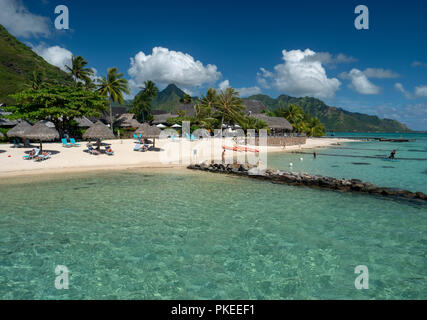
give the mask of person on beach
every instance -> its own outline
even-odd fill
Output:
[[[390,159],[395,159],[396,150],[393,150],[390,155],[389,158]]]
[[[226,150],[224,149],[222,153],[222,163],[225,164],[225,156]]]

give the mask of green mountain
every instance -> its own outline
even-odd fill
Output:
[[[280,95],[276,100],[266,95],[259,94],[249,97],[248,99],[260,101],[267,107],[267,110],[273,111],[279,108],[285,108],[292,104],[299,105],[307,112],[314,116],[318,117],[325,126],[327,131],[349,132],[353,131],[356,132],[404,132],[411,131],[407,126],[395,120],[387,119],[380,119],[379,117],[360,113],[350,112],[340,108],[327,106],[323,101],[318,99],[309,97],[297,98],[285,95]]]
[[[67,74],[56,67],[48,63],[42,58],[35,53],[30,48],[19,41],[14,37],[0,24],[0,103],[12,103],[12,99],[7,96],[9,95],[18,92],[26,88],[25,84],[30,84],[33,71],[37,70],[43,72],[47,81],[55,81],[61,83],[71,82],[71,78]]]
[[[185,92],[183,91],[174,84],[170,84],[163,90],[159,92],[155,98],[152,103],[152,108],[158,110],[165,110],[169,112],[175,111],[177,107],[181,106],[180,99],[184,97]]]

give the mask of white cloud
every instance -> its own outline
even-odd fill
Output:
[[[423,86],[420,86],[415,88],[415,95],[418,97],[427,97],[427,85]]]
[[[298,50],[282,51],[284,63],[274,66],[274,73],[261,68],[261,73],[258,73],[258,83],[262,86],[271,85],[278,90],[296,96],[312,96],[320,98],[331,98],[340,87],[341,83],[337,78],[328,78],[325,70],[321,62],[316,59],[312,61],[308,58],[317,55],[314,51],[307,49],[304,51]]]
[[[255,86],[251,87],[245,88],[235,88],[239,93],[240,97],[246,97],[257,94],[261,93],[261,89],[259,87]],[[223,91],[229,87],[230,87],[230,83],[229,80],[225,80],[221,82],[220,82],[218,86],[219,86],[219,90]]]
[[[396,83],[395,85],[395,89],[404,94],[406,98],[411,99],[427,97],[427,85],[415,87],[414,93],[412,93],[406,90],[405,89],[401,83]]]
[[[418,61],[414,61],[411,65],[413,67],[426,67],[427,69],[427,63]]]
[[[363,72],[359,70],[354,68],[348,73],[343,73],[339,76],[342,78],[351,80],[351,84],[348,86],[352,89],[362,94],[368,95],[373,94],[377,94],[380,92],[380,88],[369,81],[367,75]]]
[[[214,83],[221,77],[221,73],[217,69],[216,65],[207,64],[206,66],[201,62],[194,59],[191,55],[161,47],[154,47],[151,54],[147,55],[143,52],[139,52],[132,58],[128,72],[131,77],[130,83],[133,88],[139,87],[143,85],[144,81],[149,80],[165,85],[173,83],[184,88],[199,87],[205,84]]]
[[[393,119],[397,120],[406,124],[412,129],[417,130],[427,130],[427,102],[417,104],[413,104],[404,106],[384,105],[378,106],[373,110],[379,117]]]
[[[399,77],[399,74],[396,73],[391,70],[387,69],[377,68],[368,68],[364,70],[364,74],[369,78],[390,79]]]
[[[229,80],[225,80],[219,83],[219,88],[221,91],[225,91],[229,86],[230,88],[230,84]]]
[[[49,18],[40,16],[30,13],[20,0],[0,0],[0,22],[9,32],[15,36],[28,38],[33,37],[43,36],[47,37],[50,33],[49,28]]]
[[[34,52],[43,58],[49,63],[53,65],[58,67],[63,70],[66,71],[65,65],[71,66],[72,52],[66,49],[59,46],[54,46],[48,47],[43,44],[41,44],[32,48]]]
[[[357,61],[354,57],[348,56],[344,54],[340,53],[340,54],[334,56],[334,55],[328,52],[319,52],[312,55],[307,56],[304,58],[304,62],[312,62],[317,61],[325,65],[333,66],[337,64],[345,63],[349,63]]]

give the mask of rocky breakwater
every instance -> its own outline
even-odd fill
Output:
[[[188,166],[188,169],[205,171],[215,173],[230,174],[248,177],[261,180],[267,180],[277,184],[286,184],[298,186],[304,186],[323,189],[333,190],[341,192],[356,192],[381,196],[418,200],[427,202],[427,195],[421,192],[413,192],[406,190],[393,188],[381,187],[368,182],[364,182],[357,179],[340,179],[305,173],[289,172],[268,169],[262,170],[255,166],[243,164],[211,164],[203,163]]]

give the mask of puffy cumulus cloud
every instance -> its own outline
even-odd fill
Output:
[[[50,22],[48,18],[33,14],[18,0],[0,0],[0,23],[11,33],[15,36],[28,38],[42,36],[46,37],[50,35],[49,24]]]
[[[364,74],[369,78],[387,79],[398,78],[399,76],[400,75],[396,73],[391,70],[387,69],[377,68],[368,68],[364,70]]]
[[[274,66],[274,73],[262,68],[260,73],[258,73],[258,83],[262,86],[271,86],[280,91],[288,93],[295,96],[311,96],[321,98],[331,98],[340,87],[341,83],[337,78],[328,78],[326,72],[318,58],[310,61],[310,57],[315,56],[315,52],[307,48],[305,51],[298,50],[282,51],[284,63]]]
[[[369,95],[373,94],[377,94],[380,92],[380,88],[372,83],[373,82],[370,82],[366,74],[360,70],[354,68],[348,73],[341,73],[340,77],[344,79],[348,79],[351,80],[351,84],[348,86],[352,89],[362,94]]]
[[[185,88],[199,87],[205,84],[214,83],[221,77],[221,73],[218,71],[216,66],[211,64],[203,65],[203,63],[195,59],[190,55],[182,52],[170,50],[162,47],[154,47],[151,54],[146,54],[142,52],[137,53],[131,60],[130,67],[128,72],[131,77],[130,83],[133,88],[143,86],[144,81],[149,80],[165,85],[172,83]]]
[[[53,65],[58,67],[63,70],[66,71],[65,65],[71,66],[72,52],[66,49],[59,46],[53,46],[49,47],[44,44],[41,44],[37,46],[33,46],[33,51],[43,58],[49,63]]]
[[[261,89],[259,87],[255,86],[251,87],[243,88],[235,88],[239,93],[240,97],[246,97],[257,94],[261,93]],[[230,87],[230,83],[229,80],[225,80],[221,82],[218,84],[219,90],[223,91],[229,87]]]

